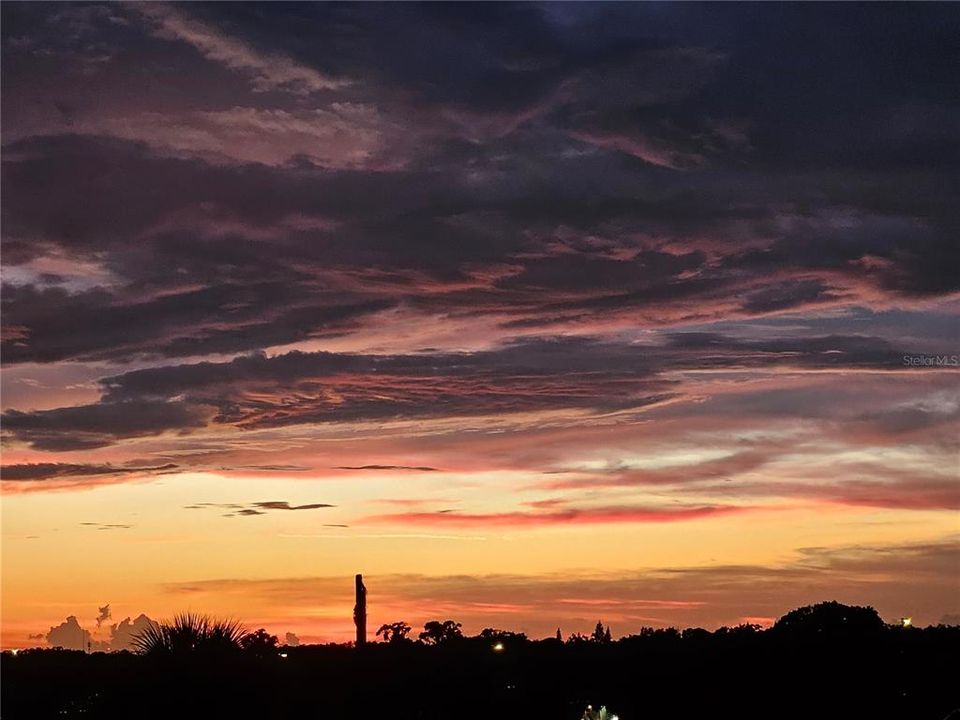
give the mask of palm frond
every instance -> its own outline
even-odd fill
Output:
[[[159,652],[169,649],[169,636],[165,627],[159,623],[151,622],[148,626],[132,637],[132,644],[135,651],[143,654]]]
[[[241,642],[248,632],[240,622],[233,619],[221,619],[198,613],[187,612],[175,615],[172,620],[153,624],[136,635],[133,639],[133,645],[138,652],[145,654],[167,653],[184,654],[198,651],[231,650],[241,648]]]

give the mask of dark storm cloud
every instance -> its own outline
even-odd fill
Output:
[[[729,255],[722,261],[731,269],[755,272],[782,272],[785,268],[800,267],[815,271],[845,274],[853,278],[861,276],[879,289],[903,295],[938,295],[957,291],[960,287],[954,274],[941,270],[941,264],[951,266],[960,259],[956,236],[960,215],[953,209],[944,211],[940,217],[909,217],[894,215],[839,210],[788,220],[791,231],[768,246]],[[789,283],[793,298],[786,297],[787,307],[804,303],[803,293],[811,294],[814,301],[827,289],[822,281],[809,280]],[[747,310],[779,309],[776,305],[751,307],[748,301]],[[771,286],[774,303],[777,299],[775,286]]]
[[[683,370],[903,370],[902,352],[884,339],[859,336],[836,336],[742,340],[713,333],[690,332],[665,335],[661,344],[614,343],[582,338],[531,340],[490,351],[408,355],[376,355],[293,352],[272,357],[251,355],[220,363],[207,362],[138,370],[100,380],[103,396],[96,404],[30,412],[10,410],[3,415],[5,435],[40,449],[79,449],[105,446],[121,440],[172,431],[188,432],[211,424],[255,428],[348,421],[466,416],[564,409],[598,412],[644,408],[682,395],[682,386],[667,374]],[[939,409],[901,409],[900,429],[926,422],[937,425]],[[783,412],[783,405],[766,395],[754,397],[752,413]],[[898,421],[878,417],[861,419],[864,426]]]
[[[840,368],[882,369],[893,370],[902,368],[902,355],[890,341],[882,338],[856,335],[837,335],[794,338],[771,338],[760,340],[750,340],[731,338],[721,334],[698,332],[669,333],[668,347],[679,354],[687,366],[696,368],[771,367],[779,365],[811,369]]]
[[[266,427],[317,422],[402,418],[458,416],[555,408],[613,408],[645,405],[660,400],[667,384],[652,377],[641,352],[571,341],[531,343],[491,352],[385,356],[295,352],[273,358],[261,356],[242,357],[227,363],[207,363],[139,371],[103,380],[105,403],[114,405],[136,397],[160,402],[178,396],[197,407],[216,411],[214,422],[250,427]],[[570,350],[578,351],[571,361]]]
[[[639,383],[651,380],[666,369],[759,368],[782,366],[813,369],[835,367],[852,368],[901,369],[903,359],[898,349],[885,339],[865,336],[832,336],[743,340],[716,333],[688,332],[667,334],[660,344],[606,342],[590,338],[547,338],[516,342],[491,351],[397,355],[375,355],[317,352],[296,352],[270,357],[261,354],[239,357],[228,362],[207,362],[138,370],[100,380],[106,403],[148,399],[159,400],[182,396],[199,399],[217,397],[220,392],[240,391],[250,385],[282,387],[304,380],[326,381],[334,388],[338,377],[361,384],[368,382],[376,386],[407,378],[429,383],[488,375],[502,382],[540,376],[544,381],[572,379],[596,385],[598,389],[619,377]]]
[[[94,360],[162,356],[169,357],[229,353],[305,339],[335,336],[356,328],[360,319],[389,307],[389,303],[381,301],[346,303],[327,292],[277,282],[240,284],[230,283],[197,289],[187,288],[140,300],[134,297],[126,300],[100,288],[73,295],[57,287],[4,286],[3,303],[5,321],[24,332],[4,344],[5,360],[11,363],[27,361],[49,362],[66,359]],[[69,304],[70,313],[61,312]]]
[[[764,287],[748,295],[743,304],[743,308],[748,312],[757,313],[776,311],[811,304],[817,301],[829,301],[838,299],[837,295],[829,292],[823,282],[818,280],[795,280],[772,286]]]
[[[127,438],[141,437],[160,434],[167,431],[182,431],[203,427],[206,421],[204,409],[178,402],[131,401],[120,403],[104,403],[28,412],[9,410],[3,413],[3,434],[16,438],[39,450],[57,451],[91,449],[111,445]]]
[[[952,319],[948,311],[905,349],[896,343],[909,319],[874,334],[877,318],[787,325],[761,339],[698,331],[705,325],[760,315],[929,303],[957,291],[957,149],[950,141],[960,119],[956,79],[944,70],[959,53],[948,32],[949,7],[710,8],[706,6],[582,5],[212,5],[48,9],[4,5],[3,350],[6,363],[183,358],[230,355],[363,333],[389,337],[391,312],[451,323],[466,337],[479,322],[481,352],[418,351],[418,344],[385,354],[292,353],[131,371],[103,379],[101,400],[74,407],[4,413],[4,435],[43,450],[94,449],[133,438],[219,425],[254,428],[359,420],[450,417],[558,409],[598,413],[651,407],[685,395],[677,370],[895,370],[906,352],[952,352],[941,335]],[[853,419],[843,432],[868,438],[945,431],[952,421],[939,409],[911,407]],[[698,332],[657,336],[646,345],[588,340],[522,340],[535,335],[604,334],[695,324]],[[759,393],[748,411],[782,415],[787,399],[805,412],[821,412],[789,394]],[[723,400],[708,400],[699,409],[720,412]]]
[[[586,322],[614,312],[640,311],[652,324],[735,313],[758,314],[842,302],[864,302],[866,296],[887,292],[915,296],[943,294],[957,289],[955,278],[946,269],[956,251],[947,226],[894,218],[882,221],[856,214],[848,218],[776,222],[772,208],[743,208],[738,219],[725,210],[696,206],[703,189],[681,187],[657,201],[642,186],[628,191],[619,208],[615,196],[585,198],[563,187],[569,173],[556,163],[553,189],[531,186],[514,197],[471,197],[458,178],[441,189],[438,176],[401,174],[393,180],[335,174],[204,168],[195,161],[155,160],[162,165],[136,172],[156,185],[168,163],[186,172],[173,172],[171,198],[154,187],[144,189],[145,201],[127,197],[132,189],[124,173],[117,173],[115,190],[103,193],[118,206],[85,219],[97,206],[78,195],[74,208],[37,207],[36,220],[24,216],[40,188],[25,188],[23,201],[6,194],[7,262],[25,261],[48,248],[98,259],[115,281],[109,286],[78,292],[55,285],[7,285],[3,296],[6,325],[19,331],[3,345],[8,362],[229,353],[349,333],[365,326],[374,314],[403,303],[429,313],[488,313],[514,317],[513,328]],[[681,249],[686,242],[682,225],[692,237],[713,236],[709,249],[665,250],[635,236],[668,232]],[[236,183],[249,186],[225,199],[202,200]],[[748,223],[748,250],[735,235],[737,223]],[[571,239],[558,238],[557,224],[574,223]],[[199,185],[196,193],[176,201],[181,188]],[[595,232],[600,246],[577,239]],[[61,308],[71,306],[70,333]],[[170,214],[181,216],[174,223],[158,228]],[[192,210],[205,202],[223,210]],[[169,207],[135,209],[145,202]],[[773,284],[765,278],[773,272],[783,279]],[[135,226],[123,233],[124,216]],[[74,187],[90,185],[77,177]]]
[[[496,316],[504,333],[598,322],[659,325],[843,305],[871,305],[942,296],[960,289],[954,272],[960,219],[949,188],[955,185],[959,157],[950,139],[960,124],[955,81],[942,70],[958,52],[944,33],[949,9],[755,9],[604,7],[497,6],[473,7],[227,6],[197,5],[57,14],[6,6],[7,95],[33,97],[30,77],[50,74],[35,59],[61,25],[78,37],[102,34],[132,68],[138,60],[179,79],[164,90],[125,97],[111,55],[79,79],[89,97],[124,97],[112,114],[84,102],[48,122],[19,108],[46,106],[12,102],[14,131],[5,130],[3,219],[5,263],[28,268],[42,260],[94,262],[104,276],[81,291],[44,270],[29,270],[4,292],[6,362],[111,359],[232,353],[351,333],[370,326],[378,312],[395,306],[446,317]],[[73,308],[75,332],[64,333],[62,307]],[[207,104],[196,107],[197,86],[212,87]],[[80,52],[69,43],[57,53]]]
[[[491,180],[475,190],[457,177],[446,183],[435,173],[394,173],[386,177],[292,169],[209,167],[200,162],[156,157],[137,149],[130,169],[97,174],[105,199],[89,202],[81,190],[90,185],[75,169],[124,151],[125,145],[96,143],[71,160],[69,143],[49,157],[56,167],[28,169],[36,158],[10,159],[5,224],[14,262],[51,248],[103,259],[116,284],[76,294],[59,287],[8,286],[4,301],[8,324],[22,329],[19,337],[4,346],[12,361],[232,352],[355,330],[366,316],[404,301],[431,312],[469,311],[514,314],[530,325],[559,312],[595,315],[608,309],[649,308],[652,315],[671,320],[670,307],[681,302],[698,303],[700,313],[735,311],[726,299],[743,288],[753,292],[741,309],[751,314],[858,297],[833,290],[831,284],[865,280],[899,293],[928,294],[953,290],[953,280],[935,274],[929,256],[949,251],[942,229],[894,218],[872,233],[868,216],[845,219],[856,227],[837,230],[821,217],[777,226],[773,210],[751,203],[734,218],[704,191],[716,181],[681,185],[655,199],[650,185],[627,173],[618,188],[607,180],[585,197],[570,183],[563,161],[548,163],[548,188],[518,167],[508,194]],[[684,224],[694,236],[719,234],[716,260],[699,250],[666,252],[625,236],[668,231],[682,247]],[[785,236],[761,249],[743,250],[731,235],[737,221],[755,225],[749,240],[771,233]],[[840,276],[789,280],[790,293],[763,280],[771,268],[783,275],[829,271]],[[69,302],[86,332],[63,334],[58,309]],[[64,192],[53,195],[59,207],[35,203],[48,176],[66,184]],[[558,236],[557,223],[583,226],[565,240]],[[141,189],[128,176],[151,178]],[[595,242],[581,238],[584,232],[599,232]],[[914,244],[903,252],[906,237]]]
[[[169,464],[150,466],[124,466],[68,463],[27,463],[23,464],[6,465],[0,468],[0,480],[12,482],[37,482],[51,480],[59,480],[99,476],[119,476],[133,474],[151,474],[175,470],[178,466],[174,464]]]

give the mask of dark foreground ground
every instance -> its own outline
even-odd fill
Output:
[[[4,653],[2,668],[2,715],[5,720],[53,718],[344,718],[410,719],[529,718],[547,720],[578,720],[587,704],[605,705],[622,720],[694,718],[810,718],[942,720],[960,706],[960,684],[957,679],[960,627],[890,628],[864,635],[811,632],[799,635],[772,631],[657,631],[611,643],[505,640],[501,651],[494,650],[490,639],[466,638],[431,647],[417,643],[371,644],[358,651],[346,646],[303,646],[262,657],[247,652],[150,656],[47,650]]]

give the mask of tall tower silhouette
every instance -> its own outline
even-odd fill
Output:
[[[356,646],[360,647],[366,644],[366,623],[367,619],[366,598],[366,589],[363,582],[362,574],[355,575],[355,596],[354,621],[356,628]]]

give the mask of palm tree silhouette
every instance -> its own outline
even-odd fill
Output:
[[[176,615],[171,622],[161,622],[152,624],[133,637],[132,644],[137,651],[144,654],[181,654],[197,652],[220,652],[240,649],[242,641],[249,634],[238,621],[230,619],[221,619],[189,612]]]

